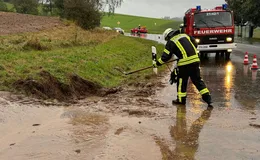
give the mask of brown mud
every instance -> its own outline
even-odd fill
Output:
[[[144,159],[161,159],[161,153],[159,148],[154,139],[155,131],[151,133],[147,127],[147,123],[156,122],[155,126],[160,126],[157,119],[161,117],[155,110],[159,107],[165,107],[159,101],[151,97],[155,92],[155,85],[151,83],[145,84],[140,83],[125,88],[102,97],[91,94],[91,96],[85,99],[78,100],[76,104],[66,103],[66,106],[59,102],[53,103],[46,103],[46,106],[41,99],[27,97],[20,95],[16,95],[6,92],[1,92],[1,104],[0,111],[1,115],[0,124],[0,149],[0,159],[62,159]],[[30,86],[30,91],[41,91],[36,84],[23,84],[29,88]],[[60,86],[57,82],[51,78],[45,78],[56,82],[54,86]],[[149,146],[149,150],[142,147],[147,145]],[[152,155],[149,151],[153,151]]]
[[[16,89],[27,94],[27,95],[31,95],[36,98],[45,99],[57,99],[58,101],[73,102],[73,100],[81,99],[86,97],[95,95],[98,96],[104,96],[110,93],[116,92],[118,90],[109,89],[105,89],[103,88],[99,85],[89,81],[82,78],[77,75],[69,75],[69,84],[65,84],[59,81],[56,77],[52,76],[49,72],[45,71],[41,71],[39,74],[40,79],[36,80],[33,79],[29,78],[28,78],[24,80],[19,80],[13,84]]]

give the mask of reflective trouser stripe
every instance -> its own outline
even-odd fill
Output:
[[[186,97],[187,93],[185,92],[181,92],[182,84],[182,78],[180,78],[179,81],[178,92],[178,96],[179,102],[182,102],[182,98],[185,97]]]
[[[206,87],[204,90],[203,88],[200,92],[201,95],[208,93],[209,93],[209,91]]]

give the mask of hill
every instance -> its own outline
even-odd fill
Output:
[[[149,33],[161,33],[167,28],[171,27],[176,29],[179,28],[179,23],[180,25],[181,21],[169,20],[155,18],[143,17],[127,15],[119,14],[113,14],[115,15],[107,16],[109,15],[104,16],[101,22],[102,27],[103,26],[116,27],[120,27],[126,31],[124,32],[130,32],[131,29],[137,27],[138,27],[139,23],[142,26],[146,26],[148,30]],[[120,24],[116,24],[119,22],[120,22]]]

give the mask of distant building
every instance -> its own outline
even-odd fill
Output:
[[[168,16],[166,16],[161,19],[164,19],[168,20],[172,19]]]

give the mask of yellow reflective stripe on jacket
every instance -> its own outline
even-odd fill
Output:
[[[164,51],[167,55],[168,54],[171,52],[165,48]]]
[[[203,88],[200,92],[201,95],[208,93],[209,93],[209,91],[206,87],[204,90]]]
[[[185,50],[182,46],[178,40],[176,43],[175,41],[175,43],[180,50],[182,54],[184,59],[187,58],[187,54]]]
[[[187,38],[194,49],[195,52],[198,53],[198,51],[191,41],[189,36],[188,36],[185,34],[180,34],[176,36],[171,39],[171,41],[173,41],[179,49],[181,52],[183,56],[183,59],[180,59],[178,63],[178,66],[181,66],[190,64],[196,62],[200,62],[200,60],[197,54],[193,56],[188,57],[186,52],[185,50],[179,41],[179,39],[183,38]]]
[[[190,64],[196,62],[200,62],[200,60],[197,54],[192,56],[185,58],[187,59],[180,59],[178,63],[178,66],[181,66]]]
[[[158,61],[161,65],[162,64],[164,63],[160,57],[158,60]]]
[[[171,41],[173,41],[179,49],[181,52],[183,56],[183,58],[187,58],[187,54],[185,50],[179,41],[179,39],[187,37],[185,34],[180,34],[176,36],[171,39]]]
[[[192,42],[191,41],[189,36],[187,36],[187,38],[193,47],[196,53],[198,54],[199,52]]]
[[[175,42],[182,38],[186,37],[186,35],[184,34],[180,34],[178,35],[177,35],[171,38],[171,41]]]

